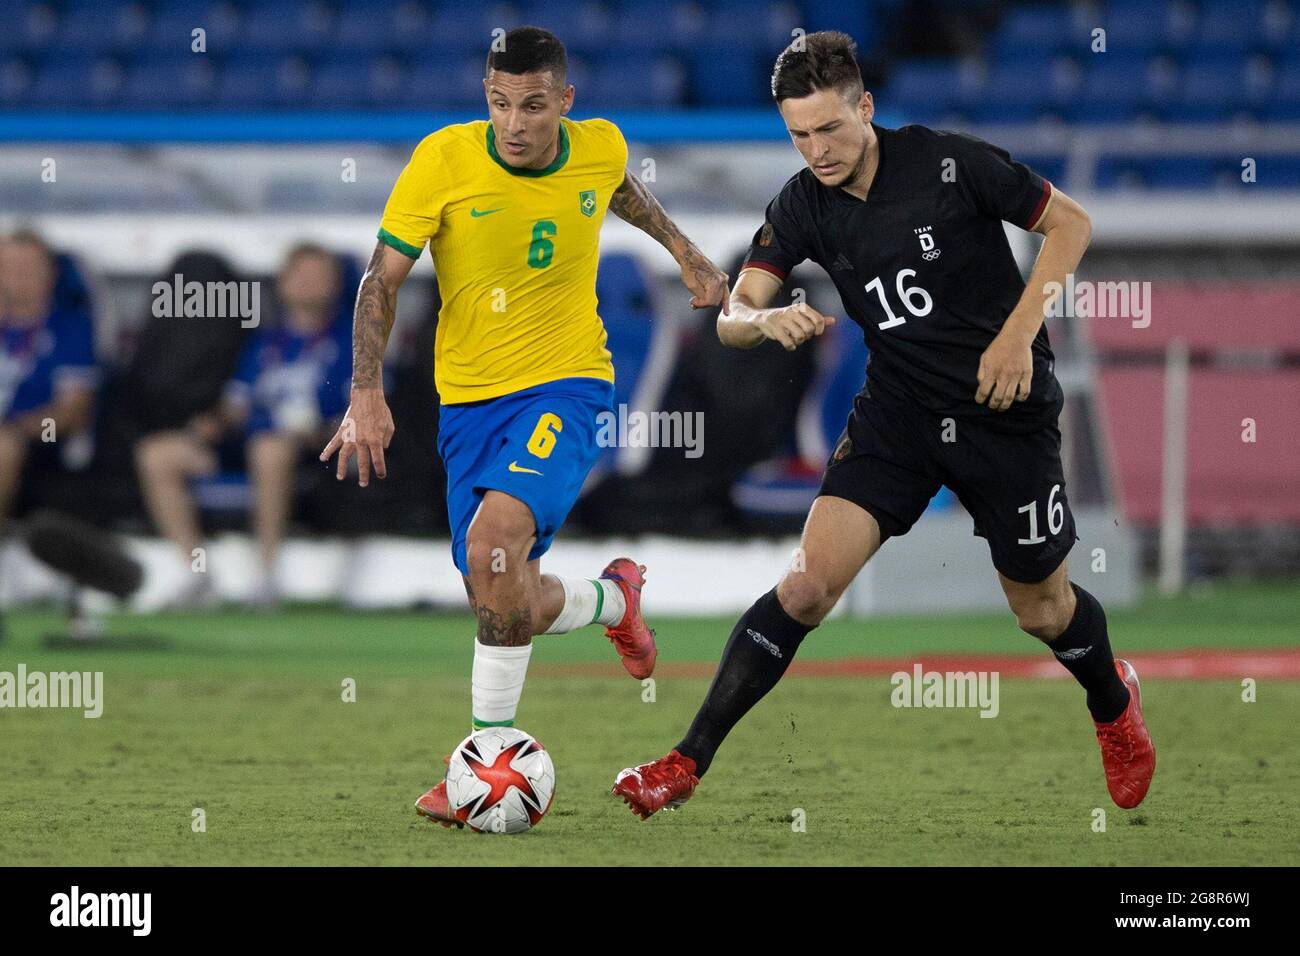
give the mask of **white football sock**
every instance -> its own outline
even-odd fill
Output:
[[[472,721],[474,729],[490,726],[512,726],[524,684],[532,645],[509,647],[483,644],[476,639],[472,675]]]
[[[622,592],[615,582],[607,579],[577,579],[555,576],[563,586],[565,598],[564,604],[559,614],[545,633],[550,634],[566,633],[589,624],[616,625],[626,613],[626,603]]]

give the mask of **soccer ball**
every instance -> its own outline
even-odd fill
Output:
[[[550,756],[536,739],[518,728],[501,727],[475,731],[457,746],[451,755],[446,778],[446,786],[449,808],[456,817],[475,831],[486,833],[522,833],[536,825],[549,809],[555,790],[554,766]]]

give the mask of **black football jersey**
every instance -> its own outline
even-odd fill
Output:
[[[836,286],[847,314],[863,328],[870,354],[865,385],[873,393],[913,401],[941,415],[996,418],[1010,427],[1031,427],[1054,420],[1063,402],[1046,329],[1040,328],[1032,344],[1034,369],[1030,398],[999,414],[975,402],[979,359],[1023,294],[1024,284],[1002,226],[1004,220],[1027,230],[1043,216],[1051,194],[1051,184],[998,148],[971,136],[913,125],[892,130],[873,125],[879,140],[879,165],[865,201],[820,183],[807,167],[791,178],[766,209],[766,221],[754,237],[743,268],[761,268],[783,279],[806,258],[823,266]]]

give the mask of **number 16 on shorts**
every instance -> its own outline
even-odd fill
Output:
[[[1061,489],[1060,483],[1053,485],[1047,499],[1046,514],[1048,531],[1053,535],[1059,534],[1064,526],[1065,520],[1064,506],[1056,498]],[[1039,502],[1035,500],[1019,508],[1019,512],[1028,516],[1028,526],[1029,536],[1016,539],[1019,545],[1034,545],[1044,543],[1048,538],[1039,534],[1038,517]]]

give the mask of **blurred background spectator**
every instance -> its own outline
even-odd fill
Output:
[[[8,517],[31,447],[76,435],[90,423],[99,371],[96,365],[90,315],[76,303],[60,302],[56,294],[60,265],[46,243],[34,232],[20,231],[0,239],[0,529]]]

